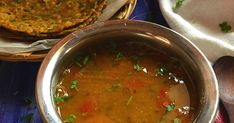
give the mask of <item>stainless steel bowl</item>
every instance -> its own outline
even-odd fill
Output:
[[[218,105],[218,86],[216,78],[212,68],[207,59],[198,48],[194,45],[187,39],[181,35],[169,29],[159,25],[147,22],[139,21],[116,20],[114,21],[109,21],[95,24],[76,31],[72,33],[63,39],[55,46],[52,49],[44,60],[41,66],[37,77],[36,90],[36,97],[39,110],[42,117],[45,122],[56,123],[62,122],[54,104],[53,99],[54,88],[58,79],[59,72],[63,70],[66,65],[72,60],[74,56],[76,51],[85,46],[89,44],[97,43],[103,39],[113,39],[126,40],[130,37],[143,42],[150,43],[154,47],[164,51],[172,53],[176,57],[186,66],[187,70],[192,78],[193,82],[193,86],[199,91],[195,94],[199,94],[199,109],[197,113],[197,117],[195,118],[194,123],[210,123],[214,121]]]

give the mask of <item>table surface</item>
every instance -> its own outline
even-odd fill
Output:
[[[0,84],[1,82],[0,91],[0,123],[18,123],[22,122],[21,117],[31,113],[33,114],[31,122],[34,123],[41,123],[42,121],[36,106],[35,97],[35,81],[38,70],[40,66],[41,62],[10,62],[0,61]],[[158,5],[157,0],[139,0],[134,11],[130,18],[134,20],[144,20],[149,21],[168,27],[168,26],[161,13]],[[227,122],[224,116],[225,112],[220,103],[220,107],[218,115],[216,122],[221,123]],[[25,99],[31,99],[32,101],[31,106],[25,106]]]

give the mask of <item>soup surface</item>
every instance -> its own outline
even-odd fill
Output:
[[[60,76],[59,82],[56,86],[56,92],[54,95],[54,101],[58,108],[58,111],[61,115],[63,122],[92,123],[186,123],[190,122],[195,118],[197,97],[191,93],[195,94],[195,89],[192,88],[190,78],[183,67],[178,60],[165,53],[157,51],[149,46],[139,43],[128,42],[124,43],[122,42],[118,44],[114,42],[103,45],[90,47],[84,50],[79,52],[73,63],[66,68]]]

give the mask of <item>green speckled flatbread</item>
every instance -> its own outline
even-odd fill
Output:
[[[106,0],[0,0],[0,27],[10,30],[16,34],[20,34],[24,37],[28,35],[30,37],[52,37],[66,34],[71,31],[68,30],[73,30],[77,28],[91,23],[95,21],[98,17],[107,4]]]

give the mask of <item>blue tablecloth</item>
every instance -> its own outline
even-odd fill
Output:
[[[21,117],[31,113],[33,114],[31,122],[34,123],[40,123],[43,121],[42,120],[37,109],[37,107],[35,101],[35,81],[37,73],[41,63],[39,62],[8,62],[0,61],[0,123],[15,123],[22,122]],[[168,26],[163,17],[160,11],[159,6],[157,2],[157,0],[138,0],[138,2],[134,11],[130,18],[130,19],[141,20],[145,20],[153,22],[161,25]],[[26,106],[25,103],[25,98],[28,99],[32,99],[32,105],[30,106]]]

